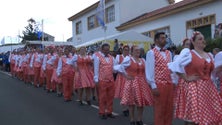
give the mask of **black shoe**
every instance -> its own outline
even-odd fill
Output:
[[[130,125],[136,125],[136,124],[133,120],[132,122],[131,120]]]
[[[53,90],[50,92],[54,93],[57,91]]]
[[[123,115],[127,117],[129,116],[129,110],[128,109],[123,111]]]
[[[116,117],[112,114],[107,114],[107,117],[111,118],[115,118]]]
[[[100,115],[100,118],[104,120],[108,118],[107,117],[104,113],[103,115]]]
[[[143,125],[143,122],[142,121],[138,121],[137,120],[136,125]]]
[[[91,105],[91,102],[89,101],[86,102],[88,103],[86,104]]]
[[[62,97],[62,93],[57,93],[57,97]]]
[[[93,101],[96,101],[96,97],[94,95],[92,98]]]
[[[69,102],[73,100],[70,99],[65,99],[64,102]]]
[[[82,107],[83,103],[81,100],[78,100],[79,103]]]

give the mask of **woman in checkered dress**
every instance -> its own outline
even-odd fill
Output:
[[[182,79],[181,79],[177,89],[177,94],[175,104],[175,117],[184,120],[186,125],[218,125],[222,120],[222,100],[219,95],[214,84],[211,79],[211,74],[214,68],[213,60],[209,54],[204,51],[206,44],[204,37],[199,31],[193,33],[193,35],[191,39],[192,43],[194,49],[190,50],[186,48],[182,50],[180,54],[176,60],[168,65],[172,72],[177,72]]]
[[[139,58],[140,52],[140,50],[138,46],[133,46],[131,50],[132,54],[132,56],[128,56],[124,58],[123,62],[119,65],[116,65],[117,70],[125,75],[126,79],[126,81],[123,90],[123,94],[121,100],[121,104],[129,107],[130,123],[130,125],[143,125],[142,118],[143,114],[143,110],[144,106],[151,106],[153,101],[152,98],[151,90],[145,78],[145,60],[141,58]],[[135,119],[135,113],[134,115],[135,107],[137,108],[137,119]],[[136,120],[137,122],[134,121]]]
[[[124,74],[118,73],[115,81],[115,93],[114,97],[120,99],[121,99],[123,94],[123,90],[125,83],[126,78],[122,75]],[[129,51],[130,49],[128,45],[126,45],[123,47],[123,51],[122,53],[124,54],[118,55],[116,56],[115,60],[115,64],[121,64],[124,58],[129,55]],[[129,111],[127,107],[125,105],[122,110],[123,110],[123,112],[124,116],[128,116],[129,115]]]
[[[93,73],[89,70],[91,70],[90,66],[91,66],[93,62],[92,61],[92,57],[86,54],[86,47],[81,47],[79,53],[79,55],[75,55],[72,61],[72,62],[76,67],[76,72],[74,78],[74,88],[78,90],[78,98],[81,105],[82,105],[83,95],[84,90],[85,90],[86,100],[88,105],[91,105],[90,99],[91,93],[91,88],[94,88],[95,86],[94,82],[93,81]]]

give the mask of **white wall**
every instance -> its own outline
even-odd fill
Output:
[[[174,43],[178,45],[181,43],[182,39],[186,37],[186,21],[213,14],[216,14],[216,24],[222,22],[222,18],[221,14],[222,10],[221,4],[222,6],[222,2],[221,0],[217,0],[217,1],[212,3],[195,8],[194,8],[191,10],[184,11],[167,17],[163,17],[163,18],[139,25],[132,28],[126,30],[135,30],[138,32],[142,33],[148,31],[149,31],[163,27],[168,26],[170,26],[170,30],[171,38]],[[201,14],[202,12],[202,16]],[[188,34],[190,34],[189,32]],[[189,35],[188,37],[190,37]],[[212,27],[213,29],[213,26]],[[212,33],[213,35],[213,32]]]
[[[15,49],[24,47],[26,45],[12,45],[10,46],[0,46],[0,53],[9,51],[13,50],[12,51]]]
[[[145,14],[143,13],[147,13],[156,9],[169,5],[169,4],[168,0],[119,0],[120,4],[120,17],[121,15],[120,23],[123,23],[128,21],[139,16],[140,15]]]
[[[101,26],[94,29],[88,30],[87,22],[87,18],[90,16],[91,16],[96,13],[96,10],[90,12],[86,14],[82,17],[81,16],[78,20],[74,20],[72,23],[73,38],[73,42],[79,42],[83,43],[91,40],[94,39],[98,38],[115,34],[119,32],[114,28],[120,25],[119,20],[119,3],[114,1],[112,1],[107,4],[106,3],[106,8],[113,5],[115,6],[115,21],[107,24],[106,23],[107,29],[105,33]],[[77,35],[76,34],[76,23],[80,21],[81,19],[82,25],[82,33]]]
[[[124,22],[128,21],[142,14],[142,13],[146,13],[151,10],[153,10],[160,7],[168,5],[168,0],[140,0],[139,2],[135,0],[113,0],[106,4],[106,8],[113,5],[115,6],[115,21],[110,23],[106,24],[107,28],[106,32],[100,27],[90,30],[88,30],[87,22],[87,18],[92,15],[96,13],[96,10],[92,11],[77,19],[72,22],[73,40],[73,42],[79,44],[79,43],[83,43],[91,40],[94,39],[111,35],[118,33],[120,32],[116,30],[116,27],[120,25]],[[76,23],[80,21],[81,19],[82,25],[82,33],[77,35],[76,34]],[[136,9],[131,9],[134,8]]]

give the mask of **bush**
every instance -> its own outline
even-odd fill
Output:
[[[207,52],[213,52],[211,51],[215,48],[220,48],[221,51],[222,49],[222,38],[218,38],[216,39],[210,39],[206,40],[207,44],[205,50]]]

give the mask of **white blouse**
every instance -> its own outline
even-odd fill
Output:
[[[222,51],[220,52],[215,55],[214,64],[215,64],[215,68],[220,67],[218,66],[222,66]]]
[[[192,56],[191,51],[195,53],[199,58],[203,58],[194,50],[189,51],[191,50],[187,48],[185,48],[185,50],[184,48],[174,62],[172,62],[168,64],[168,68],[173,72],[184,73],[186,73],[184,67],[191,63],[192,59]],[[211,60],[210,56],[209,55],[208,58],[204,59],[209,63]]]
[[[117,71],[126,75],[128,73],[124,70],[131,65],[131,58],[136,64],[137,62],[136,63],[135,59],[129,56],[126,56],[123,60],[121,64],[116,64],[114,67],[115,71]],[[145,61],[142,57],[141,60],[142,61],[145,63]],[[137,64],[142,65],[142,62],[141,62]]]

